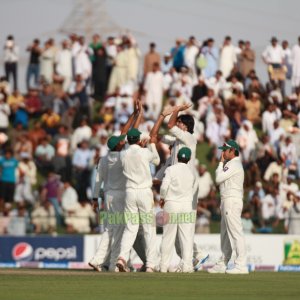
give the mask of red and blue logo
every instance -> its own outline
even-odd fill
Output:
[[[23,242],[16,244],[13,248],[12,252],[12,256],[15,261],[29,261],[32,259],[33,255],[33,249],[31,245],[25,242]]]

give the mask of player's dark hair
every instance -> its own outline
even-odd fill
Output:
[[[235,148],[230,148],[230,151],[234,151],[235,156],[239,156],[239,151],[234,149]]]
[[[178,162],[181,162],[187,164],[190,160],[191,159],[183,158],[178,158]]]
[[[137,144],[140,140],[140,137],[137,137],[127,136],[127,140],[129,145]]]
[[[187,126],[187,131],[192,134],[194,133],[194,127],[195,121],[194,123],[194,118],[190,115],[184,114],[186,115],[181,115],[176,119],[179,120],[183,123],[183,124]]]

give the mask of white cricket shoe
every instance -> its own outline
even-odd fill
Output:
[[[182,273],[194,273],[194,271],[193,267],[189,268],[183,268]]]
[[[208,260],[209,256],[209,254],[204,255],[203,257],[199,258],[194,258],[193,261],[193,267],[195,272],[200,271],[198,270],[202,269],[204,263]]]
[[[226,274],[249,274],[249,271],[247,266],[242,266],[244,267],[238,266],[236,266],[232,269],[228,269],[226,270]]]
[[[94,269],[94,270],[98,272],[102,272],[103,271],[100,265],[98,265],[92,262],[89,262],[88,265]]]
[[[119,257],[117,261],[116,266],[119,270],[119,272],[130,272],[129,268],[127,266],[126,262],[123,258]]]
[[[174,272],[179,273],[181,273],[183,268],[182,262],[180,262],[174,271]]]
[[[191,265],[191,268],[186,268],[188,267],[184,266],[182,262],[177,266],[177,267],[174,272],[179,273],[193,273],[194,271],[194,269]]]
[[[222,261],[217,262],[212,268],[207,269],[207,272],[210,273],[214,274],[219,273],[223,273],[223,275],[226,271],[226,267],[227,268],[224,262]]]

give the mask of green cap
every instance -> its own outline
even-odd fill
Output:
[[[177,155],[178,159],[184,159],[189,160],[191,157],[191,150],[189,148],[185,147],[184,147],[179,150]]]
[[[237,145],[236,141],[232,140],[231,140],[227,141],[227,142],[223,144],[223,146],[217,148],[220,149],[223,151],[227,150],[228,149],[232,149],[232,148],[238,151],[240,150],[240,148],[238,144]]]
[[[121,141],[125,139],[126,135],[122,135],[118,136],[111,136],[108,140],[107,145],[110,150],[113,150],[119,143]]]
[[[140,137],[141,133],[138,129],[134,128],[130,129],[127,133],[127,137]]]

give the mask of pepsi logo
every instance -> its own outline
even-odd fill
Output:
[[[12,256],[15,261],[28,261],[32,259],[33,255],[33,249],[31,245],[27,243],[23,242],[16,244],[13,248],[12,252]]]

